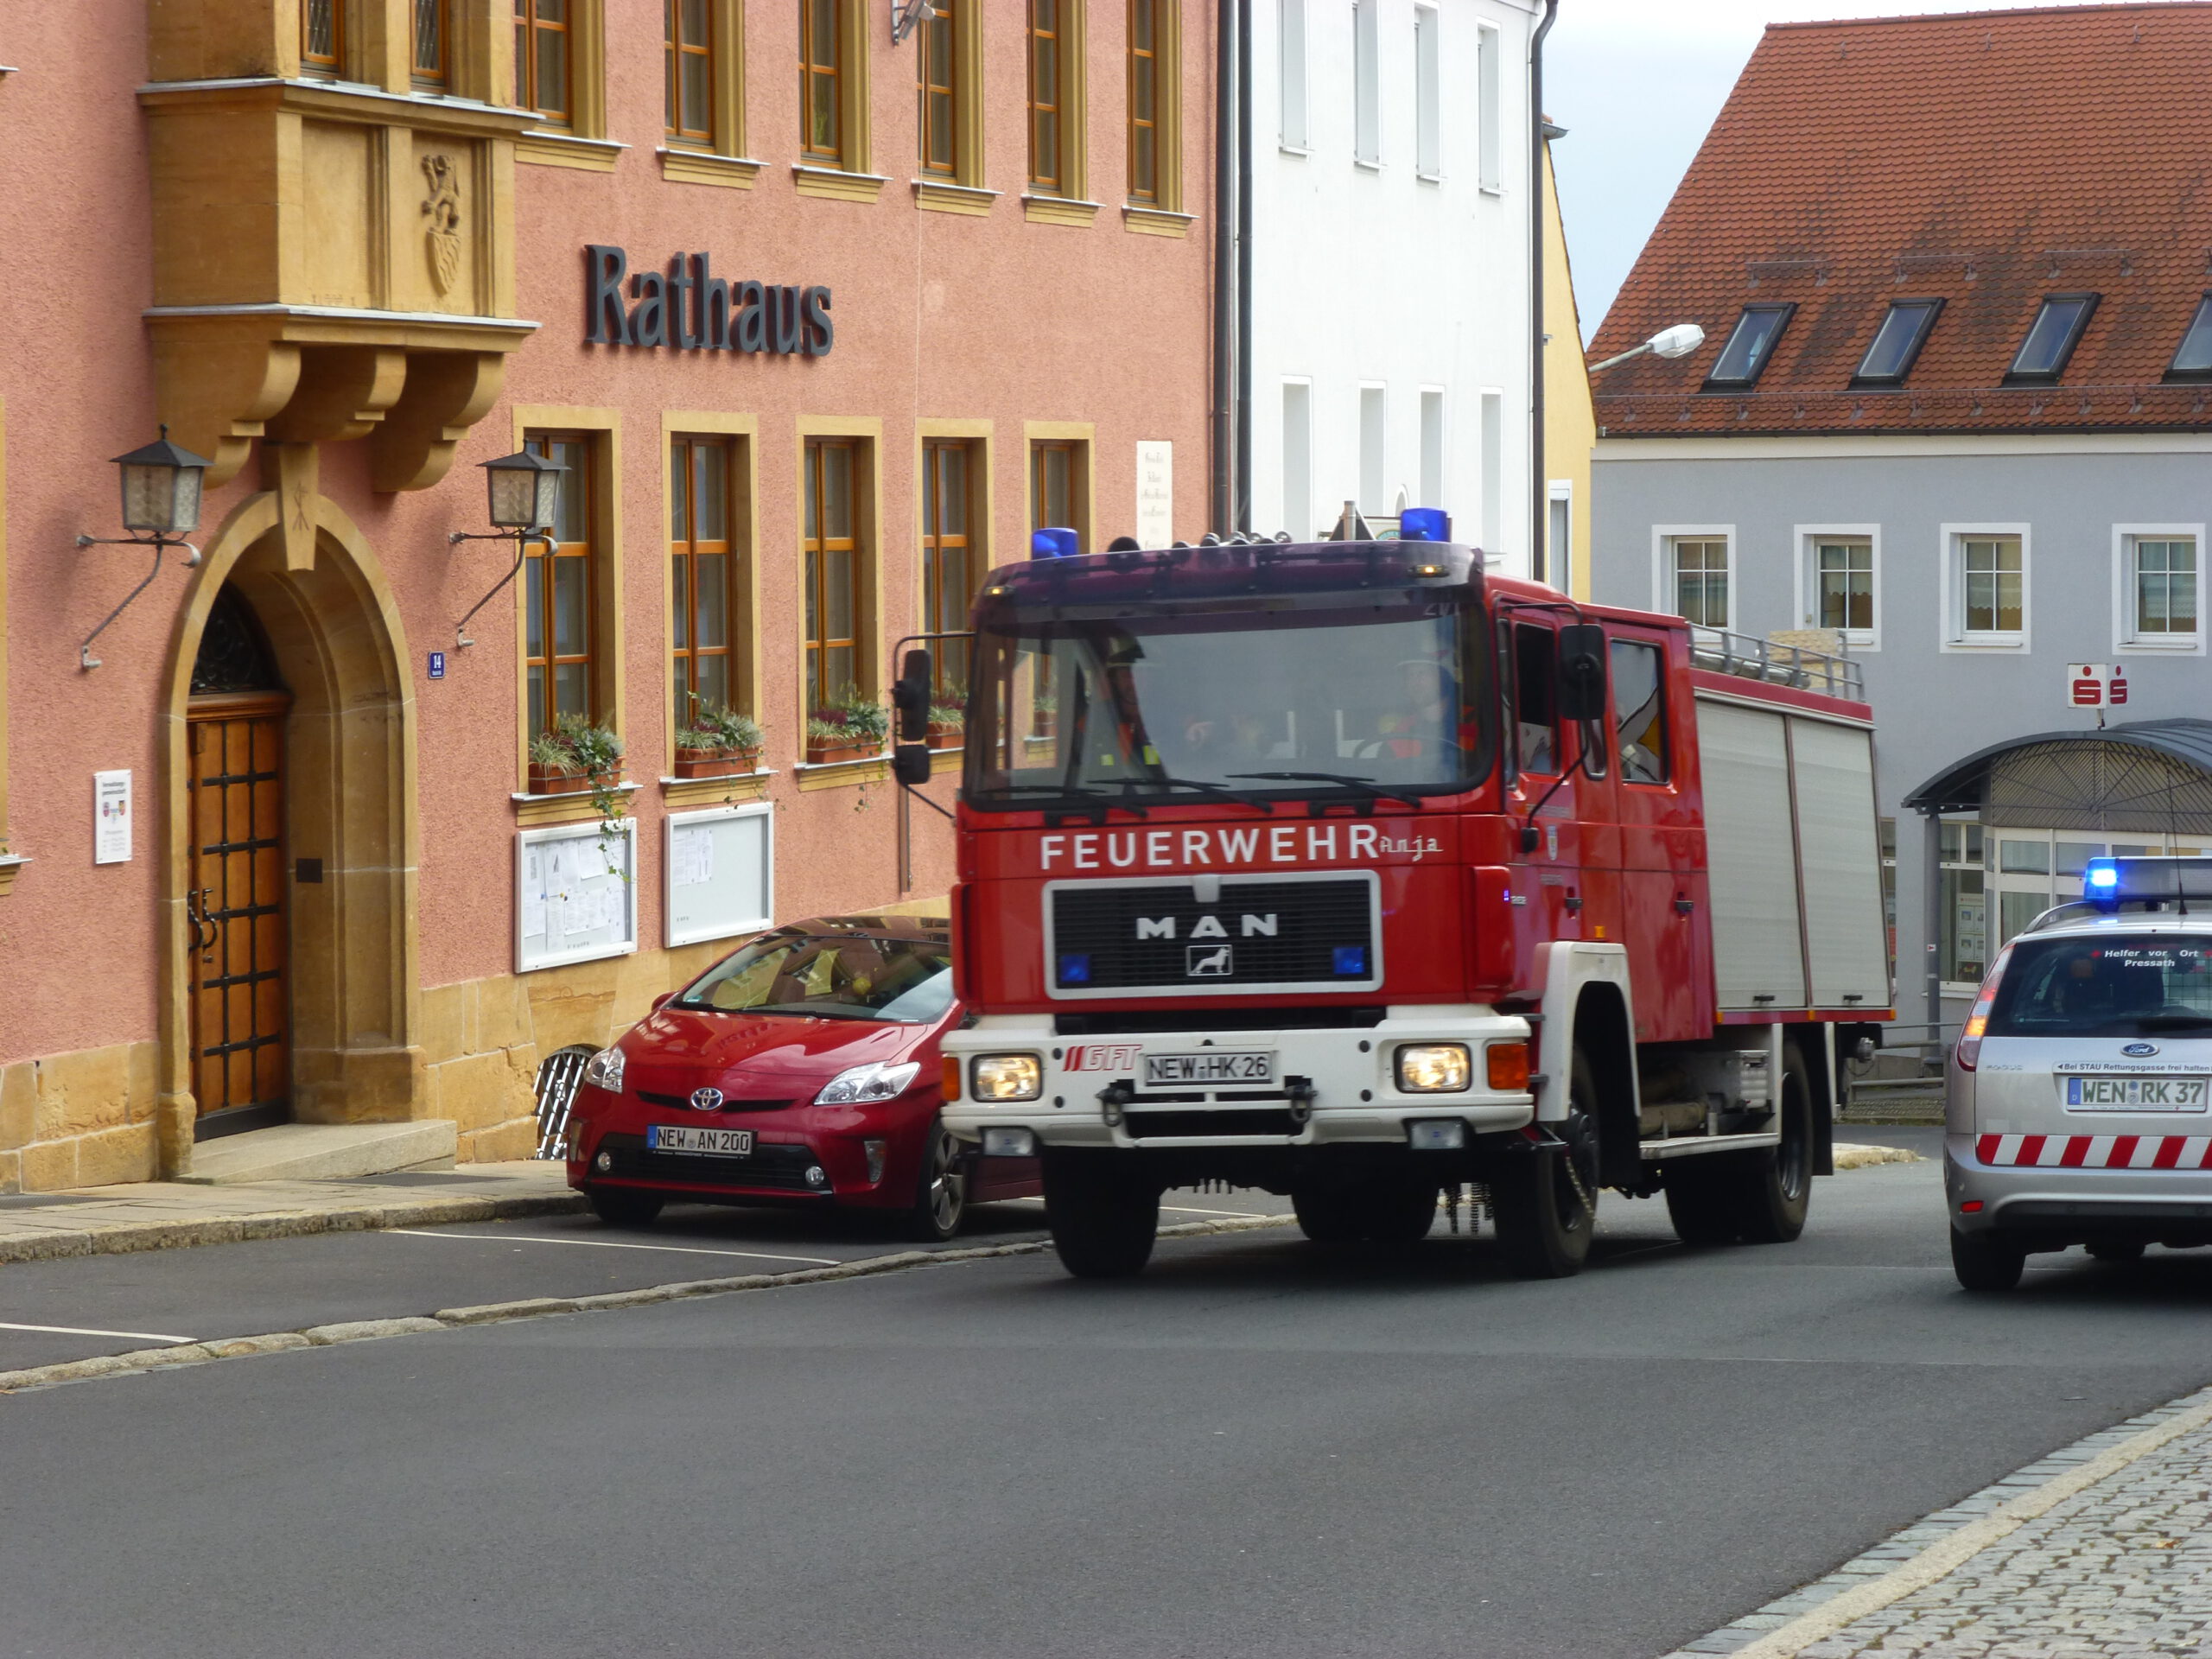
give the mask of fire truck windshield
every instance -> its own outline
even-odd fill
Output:
[[[1110,607],[1003,609],[984,618],[977,639],[964,796],[971,806],[1012,810],[1065,800],[1127,802],[1387,794],[1402,798],[1470,789],[1488,773],[1493,702],[1479,597],[1464,588],[1118,603]]]

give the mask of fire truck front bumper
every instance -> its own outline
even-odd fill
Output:
[[[1058,1035],[1050,1016],[988,1016],[943,1039],[949,1084],[957,1066],[959,1089],[945,1089],[943,1120],[956,1137],[982,1143],[986,1154],[1015,1156],[1040,1147],[1135,1150],[1217,1147],[1309,1147],[1355,1142],[1448,1151],[1469,1145],[1474,1135],[1517,1130],[1534,1121],[1535,1103],[1526,1075],[1533,1034],[1524,1019],[1471,1007],[1392,1008],[1380,1025],[1339,1028],[1241,1029]]]

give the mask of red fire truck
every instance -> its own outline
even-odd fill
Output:
[[[1411,1241],[1429,1232],[1442,1190],[1476,1186],[1516,1272],[1572,1274],[1587,1256],[1601,1190],[1664,1198],[1687,1241],[1789,1241],[1802,1230],[1813,1174],[1828,1171],[1839,1056],[1866,1046],[1891,1013],[1868,712],[1850,663],[1693,629],[1681,619],[1575,602],[1551,588],[1485,574],[1480,553],[1420,534],[1411,513],[1405,540],[1206,546],[1039,558],[991,573],[976,606],[953,910],[958,982],[974,1018],[944,1039],[944,1122],[988,1155],[1041,1157],[1050,1228],[1064,1266],[1084,1277],[1136,1274],[1150,1257],[1163,1191],[1213,1182],[1287,1194],[1315,1242]],[[903,724],[926,706],[929,660],[911,652],[896,691]],[[904,743],[901,779],[927,776],[926,753]]]

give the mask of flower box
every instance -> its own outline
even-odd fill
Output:
[[[680,747],[677,750],[674,775],[681,779],[742,775],[757,770],[759,752]]]
[[[941,722],[933,721],[928,725],[926,740],[929,748],[941,750],[962,747],[963,741],[963,725],[960,722]]]
[[[863,738],[837,740],[810,735],[807,740],[806,754],[809,764],[820,765],[876,758],[880,753],[880,746],[874,741]]]
[[[588,774],[582,766],[550,765],[532,760],[528,766],[528,791],[534,795],[576,793],[588,791],[590,786]]]

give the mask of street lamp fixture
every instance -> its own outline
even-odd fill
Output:
[[[496,527],[492,532],[451,532],[448,541],[453,547],[469,540],[504,540],[512,535],[516,545],[515,563],[505,577],[466,613],[456,627],[457,647],[466,648],[476,643],[466,634],[466,624],[519,574],[531,540],[543,540],[552,546],[551,531],[557,516],[561,484],[568,468],[526,449],[480,464],[486,475],[488,520]]]
[[[1706,340],[1705,330],[1696,323],[1685,323],[1664,329],[1637,346],[1591,366],[1588,372],[1594,374],[1648,352],[1664,359],[1677,359],[1697,350]]]
[[[151,548],[154,557],[148,575],[79,645],[80,669],[88,671],[101,664],[90,652],[91,644],[150,585],[159,570],[164,549],[171,545],[185,548],[187,567],[197,566],[201,554],[186,537],[199,527],[204,474],[210,461],[168,441],[165,424],[157,441],[111,460],[120,469],[122,519],[128,536],[111,539],[79,534],[75,543],[80,549],[99,545],[134,545]]]
[[[936,0],[893,0],[892,16],[892,43],[895,46],[903,42],[919,23],[934,21],[945,15],[944,8]]]

